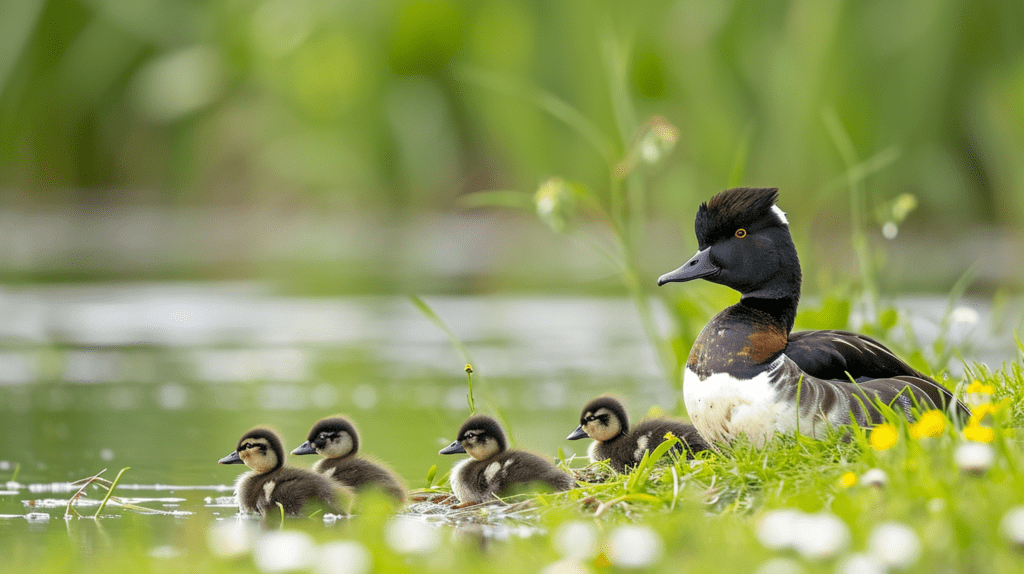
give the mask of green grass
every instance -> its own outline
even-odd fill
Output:
[[[851,554],[868,552],[872,531],[892,521],[912,529],[921,545],[920,556],[905,570],[913,572],[1015,572],[1024,567],[1024,554],[1001,532],[1001,521],[1011,508],[1024,503],[1024,449],[1013,433],[1023,423],[1024,365],[1020,359],[997,371],[972,366],[960,389],[975,381],[992,389],[992,395],[969,395],[967,399],[1003,405],[981,424],[993,427],[992,464],[982,471],[963,470],[956,462],[956,450],[969,442],[948,423],[935,437],[914,438],[914,426],[894,416],[895,445],[880,451],[872,447],[871,430],[839,428],[822,441],[791,435],[778,437],[761,448],[740,440],[719,453],[703,452],[696,461],[672,459],[666,442],[629,474],[616,474],[603,463],[588,465],[579,458],[559,461],[582,480],[580,488],[564,493],[519,495],[497,504],[431,517],[437,524],[458,523],[459,527],[398,523],[384,504],[364,503],[362,515],[327,525],[320,519],[269,520],[251,533],[257,550],[223,558],[225,547],[208,543],[213,530],[236,521],[218,522],[205,508],[171,528],[159,518],[125,513],[119,518],[77,519],[34,535],[2,538],[0,549],[14,572],[107,572],[126,567],[135,572],[174,571],[187,562],[190,572],[242,572],[260,568],[261,552],[281,542],[280,531],[303,533],[315,549],[346,541],[345,552],[361,548],[372,557],[373,572],[538,572],[569,557],[591,572],[626,571],[616,549],[660,545],[661,551],[643,565],[644,572],[753,571],[769,560],[787,560],[808,572],[832,572]],[[799,515],[809,521],[838,519],[849,531],[847,543],[825,547],[825,557],[814,557],[814,548],[767,549],[758,538],[759,523]],[[867,471],[887,477],[883,487],[867,483]],[[795,515],[774,513],[781,508],[800,512]],[[428,490],[445,493],[446,483]],[[640,530],[621,529],[625,525],[640,526]]]

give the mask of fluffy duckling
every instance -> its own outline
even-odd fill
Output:
[[[500,495],[533,484],[540,483],[558,492],[576,487],[576,481],[568,474],[558,469],[549,461],[537,455],[519,450],[509,450],[504,432],[498,423],[492,418],[481,414],[468,418],[458,431],[457,439],[438,454],[468,453],[471,458],[463,460],[454,466],[450,474],[450,482],[453,492],[463,505],[485,502],[493,499],[493,495]]]
[[[325,458],[314,463],[312,469],[319,474],[333,479],[341,484],[352,488],[358,492],[370,488],[377,488],[391,497],[399,504],[404,504],[406,496],[406,490],[400,479],[390,470],[380,464],[357,455],[359,444],[359,436],[353,424],[345,418],[337,416],[322,419],[313,425],[305,442],[290,453],[296,455],[318,454]]]
[[[613,397],[603,396],[592,400],[585,405],[581,414],[579,427],[568,436],[566,440],[576,440],[586,437],[595,439],[588,451],[591,462],[608,460],[613,469],[620,473],[640,462],[647,450],[653,451],[664,439],[666,433],[671,432],[685,445],[687,458],[693,458],[693,453],[708,449],[708,445],[700,436],[693,425],[666,418],[656,418],[643,420],[630,432],[628,416],[622,403]],[[680,453],[683,448],[680,444],[672,449]]]
[[[275,432],[266,428],[254,428],[244,434],[238,442],[235,450],[219,460],[219,464],[244,464],[252,470],[241,475],[236,482],[235,491],[241,512],[265,514],[277,512],[279,504],[289,516],[301,516],[303,508],[308,504],[321,504],[329,511],[340,514],[346,514],[345,503],[351,496],[351,492],[318,474],[300,469],[284,466],[285,454],[281,440]]]

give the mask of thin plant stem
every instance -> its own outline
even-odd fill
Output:
[[[125,471],[129,470],[130,467],[125,467],[120,471],[112,482],[108,487],[107,493],[96,512],[94,515],[94,519],[98,519],[101,513],[108,501],[111,497],[114,490],[121,477]]]

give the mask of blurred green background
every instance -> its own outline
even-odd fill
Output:
[[[607,197],[610,165],[626,157],[639,126],[658,115],[680,130],[671,154],[643,170],[647,190],[640,217],[663,224],[638,244],[653,277],[683,261],[693,245],[691,221],[697,203],[733,183],[779,187],[805,259],[849,268],[850,174],[864,182],[865,212],[878,240],[896,199],[910,193],[916,207],[899,229],[907,240],[887,247],[898,266],[923,262],[913,277],[889,278],[895,288],[944,292],[967,265],[984,258],[978,285],[1020,284],[1020,233],[1024,218],[1024,6],[1014,0],[966,2],[708,2],[697,0],[622,2],[243,0],[205,1],[23,0],[3,2],[0,14],[0,187],[4,224],[0,269],[7,281],[179,278],[270,278],[301,292],[378,292],[391,289],[471,292],[509,286],[579,290],[562,269],[587,263],[529,219],[502,212],[464,213],[456,200],[480,189],[534,190],[551,175],[580,181]],[[576,116],[596,131],[589,140],[562,119]],[[936,257],[934,244],[952,241],[970,245]],[[597,272],[582,288],[612,288]],[[808,289],[828,288],[829,278],[817,278]],[[424,252],[447,253],[424,263]]]
[[[422,294],[475,356],[483,409],[502,409],[522,444],[552,454],[588,396],[612,389],[631,398],[636,418],[653,405],[678,408],[678,360],[708,317],[736,296],[708,284],[663,288],[664,306],[646,302],[657,276],[683,263],[694,251],[693,215],[699,202],[732,185],[779,187],[805,269],[803,327],[864,327],[890,344],[903,327],[884,299],[933,293],[931,335],[901,340],[915,366],[941,371],[956,352],[946,337],[959,325],[1020,325],[1007,310],[1024,283],[1024,4],[1016,0],[961,2],[711,2],[703,0],[520,2],[493,1],[183,0],[9,0],[0,2],[0,348],[0,459],[25,462],[27,480],[76,478],[128,457],[140,480],[158,480],[167,464],[181,483],[232,479],[212,465],[251,423],[276,423],[293,443],[317,417],[344,410],[365,421],[366,441],[410,479],[421,480],[443,445],[465,415],[465,357],[403,298],[359,297]],[[169,429],[198,448],[170,456],[144,446]],[[947,309],[944,297],[966,293],[991,298],[991,307]],[[1013,358],[1012,337],[1003,333],[989,355]],[[983,340],[962,329],[959,341]],[[73,438],[75,453],[60,451]]]

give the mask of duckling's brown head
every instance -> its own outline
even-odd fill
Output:
[[[581,438],[588,437],[601,442],[605,442],[627,433],[629,428],[628,416],[622,402],[612,396],[602,396],[591,401],[584,406],[580,418],[580,426],[566,438],[570,440],[576,440]]]
[[[485,415],[476,415],[466,420],[460,428],[456,440],[450,445],[438,453],[443,454],[466,453],[476,460],[487,460],[507,449],[507,440],[501,427],[495,419]]]
[[[358,451],[359,443],[358,434],[354,425],[345,418],[337,416],[322,419],[314,424],[307,437],[307,441],[292,451],[292,454],[300,455],[317,453],[326,458],[339,458],[353,455]]]
[[[238,442],[235,451],[219,460],[219,464],[244,464],[258,474],[265,474],[283,466],[285,458],[284,451],[280,437],[273,430],[266,428],[254,428],[243,435]]]

